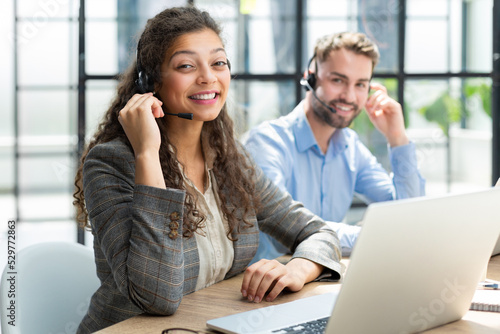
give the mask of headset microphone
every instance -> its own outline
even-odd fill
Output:
[[[169,115],[176,116],[180,118],[192,120],[193,118],[193,114],[191,113],[172,113],[164,112],[164,114]]]
[[[310,90],[315,98],[326,108],[327,108],[330,112],[335,113],[338,111],[336,109],[330,106],[323,101],[316,95],[315,91],[311,85],[309,81],[312,79],[310,78],[303,78],[300,80],[300,84],[306,88],[306,90]],[[309,76],[310,77],[314,75],[314,73],[310,73]]]

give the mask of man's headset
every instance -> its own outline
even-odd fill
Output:
[[[314,54],[309,61],[308,64],[306,71],[307,75],[305,73],[304,76],[300,81],[300,83],[306,90],[307,91],[311,91],[315,99],[317,100],[328,110],[333,113],[337,113],[336,109],[330,106],[319,98],[316,94],[315,91],[316,81],[316,77],[315,73],[311,72],[310,69],[313,60],[315,60],[315,70],[317,71],[318,67],[317,66],[316,58],[316,54]]]

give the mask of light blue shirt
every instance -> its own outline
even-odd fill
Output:
[[[425,182],[417,167],[416,151],[414,143],[389,149],[392,172],[390,176],[359,138],[355,131],[349,128],[337,129],[330,140],[326,154],[323,154],[314,136],[306,117],[302,101],[290,114],[271,121],[266,121],[250,131],[245,146],[266,175],[276,183],[281,189],[289,192],[295,200],[302,202],[306,208],[327,221],[341,223],[350,207],[355,193],[368,203],[407,198],[425,195]],[[275,258],[285,253],[286,249],[262,232],[258,251],[253,262],[262,258]],[[348,253],[354,243],[360,228],[338,223],[330,223],[338,232],[342,248]]]

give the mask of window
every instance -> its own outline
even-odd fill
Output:
[[[0,14],[4,38],[0,40],[2,63],[0,81],[1,114],[0,133],[0,200],[2,220],[15,219],[19,221],[20,235],[36,234],[40,229],[58,231],[47,238],[76,238],[72,201],[73,181],[82,142],[90,138],[115,93],[116,75],[124,70],[134,58],[137,38],[147,19],[166,7],[192,3],[210,12],[223,26],[225,43],[232,65],[233,83],[228,102],[240,136],[260,122],[286,114],[302,99],[304,93],[299,81],[310,57],[316,39],[324,34],[349,30],[362,31],[376,41],[382,54],[373,79],[386,84],[391,95],[403,104],[408,132],[417,145],[420,167],[427,180],[427,193],[432,194],[461,191],[490,186],[493,179],[499,176],[499,152],[491,153],[498,144],[498,128],[493,129],[493,119],[498,119],[498,104],[499,69],[494,69],[491,55],[500,51],[493,49],[493,32],[500,34],[498,25],[494,26],[493,13],[500,17],[500,9],[490,0],[258,0],[162,0],[83,0],[77,1],[26,0],[6,2]],[[386,142],[362,115],[354,124],[366,144],[388,169]],[[85,17],[84,29],[79,28],[79,16]],[[83,243],[84,233],[78,239]]]

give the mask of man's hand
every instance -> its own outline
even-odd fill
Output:
[[[370,120],[374,125],[386,138],[390,146],[393,147],[409,144],[409,140],[406,134],[402,109],[401,105],[387,94],[387,90],[383,85],[376,83],[371,83],[371,89],[375,91],[368,99],[365,105],[365,108]]]

